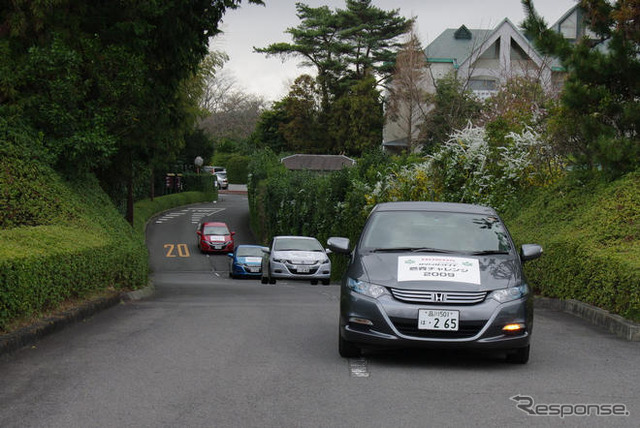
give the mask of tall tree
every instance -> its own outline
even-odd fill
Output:
[[[577,164],[592,168],[601,168],[613,176],[635,169],[640,165],[640,105],[637,101],[640,97],[640,33],[638,26],[640,11],[637,0],[581,0],[579,5],[591,30],[596,34],[597,39],[585,37],[574,44],[547,27],[545,21],[538,15],[531,0],[522,0],[527,16],[523,25],[528,34],[534,38],[537,47],[544,53],[559,58],[568,73],[561,99],[562,103],[560,116],[554,119],[557,138],[564,138],[564,143]]]
[[[397,48],[401,45],[397,38],[408,31],[413,21],[400,16],[397,10],[387,12],[371,5],[371,0],[346,0],[346,8],[333,11],[326,7],[312,8],[302,3],[296,3],[301,25],[285,30],[294,39],[292,43],[275,43],[263,48],[253,48],[257,51],[269,55],[279,55],[285,58],[298,56],[303,58],[303,65],[316,68],[318,82],[321,88],[323,111],[327,112],[330,103],[351,87],[357,81],[376,74],[379,79],[386,79],[393,69]]]
[[[173,157],[184,133],[195,122],[193,101],[185,90],[184,82],[195,74],[200,63],[207,53],[209,38],[219,32],[218,24],[226,10],[238,7],[242,0],[220,0],[119,2],[116,8],[110,1],[55,0],[44,2],[19,0],[0,10],[0,49],[15,77],[0,81],[1,110],[4,116],[18,115],[43,134],[49,148],[57,157],[59,168],[66,170],[103,171],[111,180],[128,183],[130,195],[136,173],[161,159]],[[128,219],[132,221],[132,201],[129,197]],[[262,4],[260,0],[247,1]]]
[[[416,33],[413,28],[408,35],[408,39],[398,53],[395,68],[391,82],[387,86],[387,103],[386,116],[388,123],[393,123],[407,139],[410,152],[415,150],[418,142],[419,130],[419,125],[424,121],[429,109],[426,90],[424,89],[425,81],[430,78],[423,49]]]

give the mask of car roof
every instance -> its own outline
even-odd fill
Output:
[[[401,202],[393,202],[381,203],[375,206],[372,212],[379,211],[425,211],[448,212],[466,213],[477,214],[497,215],[495,210],[493,208],[485,206],[473,204],[446,202],[416,201],[403,201]]]

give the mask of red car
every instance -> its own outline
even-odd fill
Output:
[[[225,222],[204,222],[199,227],[197,231],[198,239],[198,248],[203,252],[213,252],[228,253],[234,251],[234,238],[235,232],[230,232]]]

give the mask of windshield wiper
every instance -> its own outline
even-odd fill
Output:
[[[454,253],[455,251],[446,250],[442,249],[430,248],[400,247],[392,247],[388,248],[377,248],[370,251],[375,252],[424,252],[445,253]]]
[[[474,251],[469,253],[469,254],[474,255],[485,255],[504,254],[509,254],[509,252],[504,250],[484,250],[480,251]]]

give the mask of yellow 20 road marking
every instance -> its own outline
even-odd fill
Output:
[[[190,257],[190,253],[187,244],[164,244],[164,248],[166,251],[166,257],[170,258],[181,257]]]

